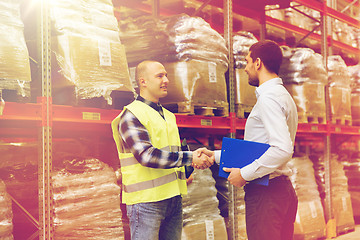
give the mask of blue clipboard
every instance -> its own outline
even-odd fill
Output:
[[[221,177],[228,178],[229,173],[223,171],[223,167],[234,168],[241,168],[251,163],[255,160],[259,158],[270,146],[269,144],[255,142],[237,139],[229,138],[224,137],[222,143],[221,155],[220,162],[219,176]],[[266,186],[268,185],[269,181],[269,175],[266,175],[261,178],[256,179],[250,182]]]

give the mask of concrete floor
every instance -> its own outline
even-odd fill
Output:
[[[338,236],[338,237],[332,239],[339,240],[360,240],[360,224],[357,224],[355,227],[355,231],[353,232],[347,233],[343,235]]]

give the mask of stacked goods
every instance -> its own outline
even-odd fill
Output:
[[[220,110],[219,114],[224,116],[228,114],[228,108],[225,76],[228,66],[227,50],[224,38],[221,35],[211,28],[209,24],[202,19],[197,17],[190,17],[186,15],[179,15],[166,20],[169,39],[172,44],[171,49],[175,49],[176,54],[167,55],[163,55],[164,61],[166,61],[165,66],[168,72],[176,72],[176,76],[169,75],[170,85],[174,88],[169,88],[169,92],[168,97],[162,99],[162,103],[166,105],[177,104],[178,108],[184,108],[178,112],[187,112],[194,113],[193,109],[206,110],[210,110],[207,108],[212,108],[207,114],[212,115],[216,113],[212,111]]]
[[[319,123],[326,123],[325,92],[325,85],[327,82],[327,73],[323,63],[322,56],[307,48],[292,48],[282,47],[283,51],[283,62],[281,66],[279,75],[283,80],[285,86],[292,96],[296,104],[300,123],[306,123],[310,122]]]
[[[57,71],[53,71],[53,85],[55,89],[74,88],[77,99],[86,99],[102,97],[106,100],[108,104],[112,105],[112,91],[116,90],[124,92],[128,94],[133,91],[129,78],[124,46],[120,43],[117,21],[114,15],[112,1],[108,0],[103,1],[101,0],[88,1],[78,0],[74,1],[62,0],[56,0],[50,2],[51,16],[53,27],[53,39],[52,46],[58,67]]]
[[[1,179],[0,181],[0,232],[0,239],[7,240],[12,240],[14,239],[12,234],[13,228],[12,219],[13,217],[11,200],[7,192],[6,193],[6,188],[5,184]]]
[[[245,199],[244,201],[245,196],[245,192],[243,188],[236,188],[235,211],[235,220],[237,225],[238,231],[238,238],[236,239],[243,240],[247,240],[246,225],[246,220],[245,203]]]
[[[1,158],[0,165],[0,178],[5,182],[7,191],[10,195],[36,219],[39,219],[39,214],[38,197],[39,193],[38,188],[38,144],[30,142],[26,143],[27,142],[8,143],[0,142],[0,154]],[[34,232],[33,227],[25,215],[14,208],[14,219],[13,217],[14,230],[13,234],[15,239],[27,239]]]
[[[66,167],[53,175],[54,221],[55,230],[53,235],[57,239],[124,239],[124,233],[121,219],[122,213],[120,209],[120,188],[117,184],[117,179],[114,170],[107,165],[96,159],[88,159],[84,160],[75,160],[66,162]]]
[[[336,222],[336,230],[338,234],[353,230],[355,225],[354,223],[353,212],[350,195],[348,191],[348,181],[344,171],[343,166],[338,160],[338,155],[332,154],[330,158],[331,173],[330,174],[331,190],[332,212],[334,218]],[[323,156],[317,157],[315,156],[313,160],[314,163],[315,175],[318,180],[320,195],[322,198],[323,206],[326,206],[325,191],[325,183],[324,158]],[[326,219],[330,217],[325,215]]]
[[[187,240],[196,240],[215,239],[222,240],[227,239],[227,233],[224,219],[220,214],[219,207],[218,209],[219,202],[216,196],[217,195],[217,191],[215,187],[215,181],[212,176],[212,173],[210,169],[201,170],[195,169],[192,175],[193,179],[192,183],[188,185],[188,195],[184,196],[183,201],[183,230],[182,239]]]
[[[236,80],[235,89],[236,87],[235,96],[235,102],[237,117],[244,118],[245,116],[245,112],[250,112],[252,108],[256,102],[255,87],[248,84],[248,76],[244,70],[246,66],[246,62],[245,58],[249,51],[251,45],[257,42],[257,40],[252,33],[243,31],[234,34],[233,41],[233,49],[236,69],[235,70]]]
[[[137,64],[146,59],[159,60],[160,62],[160,56],[164,55],[170,55],[175,54],[175,49],[170,47],[171,43],[170,43],[168,34],[166,31],[166,26],[165,22],[157,18],[150,16],[139,16],[141,17],[134,18],[128,17],[119,21],[121,42],[124,44],[126,51],[126,55],[129,66],[135,67]]]
[[[331,121],[334,123],[338,123],[342,124],[351,125],[351,101],[350,74],[348,69],[343,59],[339,55],[328,56],[328,77],[329,91],[331,111]]]
[[[213,62],[217,65],[222,65],[223,68],[227,69],[228,65],[228,52],[224,38],[217,32],[204,20],[198,17],[190,17],[184,14],[176,16],[166,19],[167,27],[166,29],[169,33],[170,41],[172,44],[171,48],[175,47],[176,55],[164,56],[166,62],[179,61],[199,60],[204,61]]]
[[[353,125],[360,125],[360,65],[357,65],[353,66],[347,67],[351,75],[351,110]]]
[[[290,177],[298,198],[298,209],[294,229],[294,239],[318,239],[325,237],[326,231],[326,227],[323,208],[322,205],[321,200],[315,178],[313,164],[308,157],[295,157],[288,163],[294,174]]]
[[[201,111],[203,108],[210,107],[216,108],[209,114],[214,114],[217,109],[221,111],[219,115],[226,116],[228,113],[228,108],[225,75],[226,69],[223,65],[205,61],[197,60],[191,60],[189,61],[164,63],[164,66],[168,74],[168,78],[170,79],[168,86],[168,95],[161,99],[161,103],[167,106],[171,111],[173,105],[176,105],[178,112],[187,113],[195,113],[195,111]]]
[[[348,180],[348,189],[351,196],[351,202],[353,207],[353,211],[354,217],[356,217],[360,218],[360,156],[359,152],[355,152],[352,154],[346,155],[341,158],[341,163],[343,164],[345,173]]]
[[[5,34],[1,34],[0,39],[0,92],[3,91],[3,98],[7,101],[6,90],[15,91],[17,96],[28,98],[30,97],[30,84],[31,78],[29,56],[28,50],[24,38],[24,26],[20,16],[20,0],[16,0],[12,1],[0,1],[0,30]]]
[[[214,62],[223,65],[226,69],[228,66],[228,61],[226,44],[224,38],[218,33],[204,20],[198,17],[191,17],[185,14],[173,16],[163,20],[156,19],[151,17],[128,18],[120,21],[121,39],[125,46],[129,64],[131,67],[142,61],[148,59],[157,60],[163,62],[173,62],[195,60]]]
[[[129,18],[120,22],[121,36],[123,42],[126,48],[129,64],[133,66],[142,61],[148,59],[156,60],[163,63],[168,73],[168,77],[170,81],[168,88],[168,96],[161,100],[162,104],[172,110],[180,112],[194,114],[195,110],[204,111],[209,111],[205,114],[213,115],[215,111],[219,110],[221,116],[228,114],[228,108],[225,76],[228,66],[227,50],[224,39],[221,35],[211,28],[209,24],[202,19],[197,17],[190,17],[183,14],[178,15],[162,20],[156,19],[149,17],[142,17],[134,19]]]

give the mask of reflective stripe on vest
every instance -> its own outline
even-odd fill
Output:
[[[185,180],[186,180],[186,177],[184,172],[179,171],[166,175],[159,178],[143,182],[133,184],[129,185],[123,185],[123,190],[128,193],[145,190],[148,189],[160,186],[178,179]]]
[[[121,168],[122,167],[130,166],[135,164],[139,164],[139,162],[134,158],[136,157],[130,157],[128,158],[120,159]],[[172,146],[170,147],[168,146],[161,149],[162,150],[174,152],[178,152],[182,150],[181,149],[179,146]]]

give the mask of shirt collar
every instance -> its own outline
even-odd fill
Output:
[[[136,99],[137,100],[142,102],[148,105],[154,109],[155,110],[159,112],[162,117],[163,117],[163,113],[162,106],[159,101],[159,103],[157,103],[157,104],[151,101],[145,99],[139,95],[138,95]]]
[[[264,93],[265,92],[273,86],[278,85],[283,85],[283,82],[281,78],[274,78],[265,82],[258,87],[257,87],[255,91],[257,99],[262,93]]]

